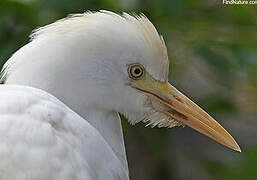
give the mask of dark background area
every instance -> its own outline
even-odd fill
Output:
[[[237,153],[222,146],[187,127],[167,129],[163,128],[145,128],[143,123],[132,127],[123,119],[123,124],[130,171],[131,180],[187,180],[196,179],[211,180],[215,179],[222,180],[257,180],[257,50],[257,5],[223,5],[222,1],[198,0],[85,0],[0,0],[0,67],[19,48],[28,42],[28,37],[31,31],[40,26],[45,25],[72,13],[80,13],[89,10],[98,10],[102,9],[111,10],[119,13],[123,11],[130,12],[142,12],[149,18],[164,37],[168,48],[170,63],[170,82],[206,110],[233,135],[241,147],[243,153]]]

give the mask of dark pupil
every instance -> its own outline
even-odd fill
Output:
[[[139,68],[136,68],[134,71],[135,74],[138,75],[142,72],[141,71]]]

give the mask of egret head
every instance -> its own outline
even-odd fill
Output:
[[[14,59],[27,53],[27,59],[34,58],[34,62],[41,58],[40,62],[35,68],[31,62],[30,68],[19,68],[19,62],[12,63],[12,58],[7,64],[3,75],[5,82],[12,81],[12,77],[17,79],[21,78],[23,83],[25,78],[28,85],[32,84],[37,87],[47,86],[52,87],[53,95],[57,89],[62,89],[62,92],[73,93],[78,94],[76,103],[80,102],[83,93],[86,102],[89,107],[119,112],[125,115],[132,124],[142,121],[154,126],[163,127],[170,127],[182,125],[186,125],[206,135],[224,145],[235,150],[240,151],[240,147],[229,133],[202,109],[168,83],[168,78],[169,64],[166,47],[163,39],[158,33],[153,25],[144,15],[136,16],[132,16],[125,13],[121,16],[108,11],[102,11],[95,13],[89,13],[75,15],[63,20],[61,20],[37,30],[32,35],[32,42],[25,46],[22,53],[15,53]],[[33,82],[35,78],[31,80],[31,74],[39,73],[37,81]],[[58,69],[51,67],[53,62],[59,64]],[[44,77],[44,81],[39,82],[40,74]],[[42,69],[47,64],[48,69],[47,73]],[[40,51],[44,53],[39,57],[37,53]],[[19,73],[24,76],[18,77]],[[42,56],[46,62],[43,63]],[[55,83],[51,83],[53,78]],[[34,56],[30,56],[32,52]]]

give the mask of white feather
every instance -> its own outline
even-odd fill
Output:
[[[40,90],[28,87],[7,85],[2,85],[0,88],[0,143],[0,179],[7,180],[72,180],[123,179],[128,179],[128,173],[110,147],[94,127],[57,99],[49,94]]]
[[[150,21],[144,15],[134,16],[126,14],[120,15],[107,11],[87,12],[83,14],[76,14],[36,30],[31,35],[31,42],[20,49],[8,60],[3,69],[1,79],[2,83],[20,85],[24,86],[13,86],[2,85],[0,89],[0,160],[0,179],[11,180],[53,179],[96,180],[119,180],[128,179],[128,168],[120,119],[118,111],[127,116],[129,121],[134,124],[140,121],[149,122],[153,126],[173,126],[178,124],[171,120],[159,113],[155,113],[151,107],[147,105],[148,99],[146,95],[129,86],[130,82],[127,70],[127,65],[133,63],[141,63],[145,68],[156,80],[167,81],[168,77],[169,63],[165,44]],[[23,87],[28,86],[35,88]]]

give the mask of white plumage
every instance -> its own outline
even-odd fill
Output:
[[[0,179],[6,180],[71,180],[118,179],[128,179],[128,173],[112,150],[95,128],[60,101],[51,95],[38,89],[22,86],[7,85],[0,87],[0,97],[1,101],[0,106],[0,160]]]
[[[132,124],[143,121],[155,126],[172,127],[178,125],[185,124],[229,147],[239,151],[239,147],[231,136],[213,119],[205,112],[168,83],[168,77],[169,63],[165,43],[149,20],[144,15],[133,17],[125,13],[121,16],[108,11],[102,11],[74,15],[36,30],[31,36],[31,42],[20,49],[8,60],[2,71],[1,81],[6,85],[0,85],[0,179],[9,180],[128,180],[129,176],[124,143],[120,119],[118,112],[124,114]]]

